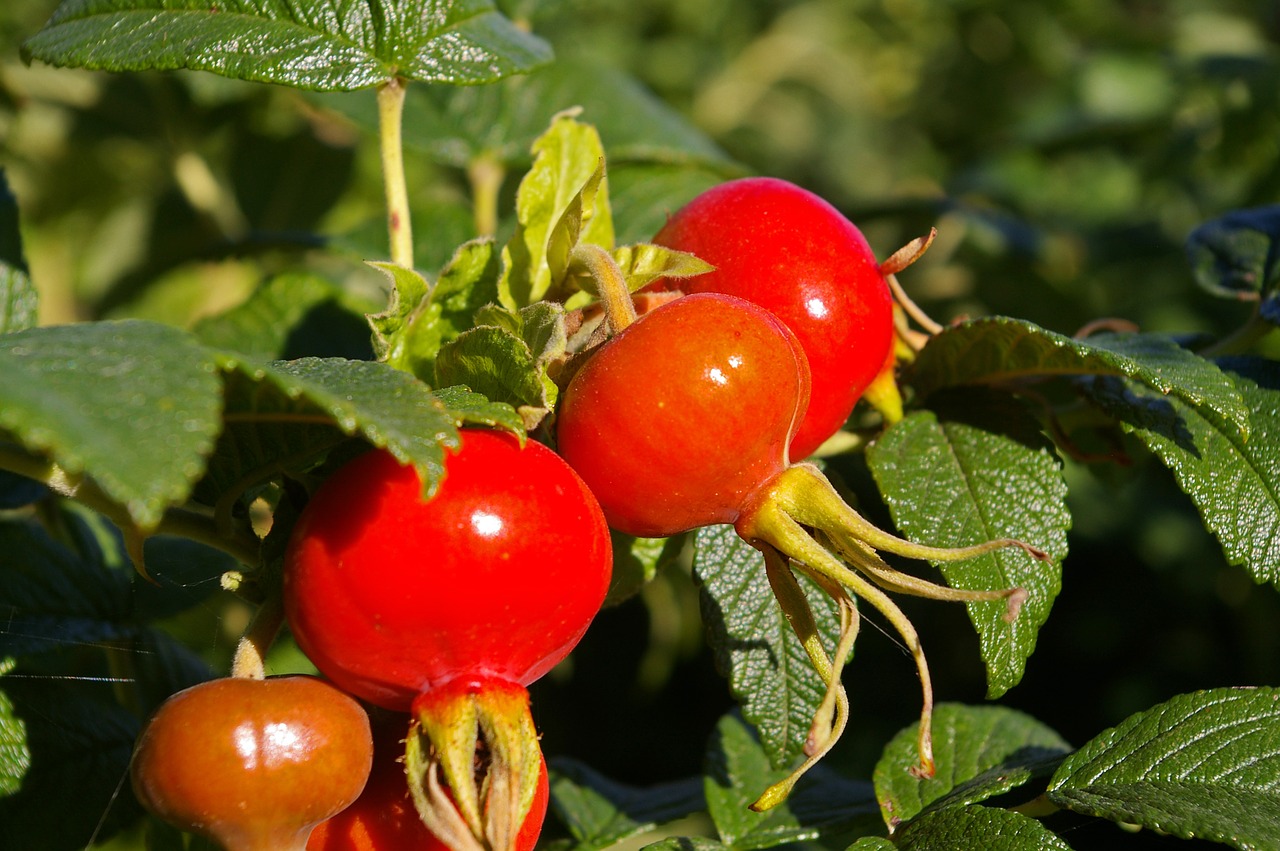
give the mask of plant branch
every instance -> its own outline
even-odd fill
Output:
[[[395,78],[377,88],[380,144],[387,210],[391,262],[408,269],[414,268],[412,230],[403,155],[402,120],[407,81]]]

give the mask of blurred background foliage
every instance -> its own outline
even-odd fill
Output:
[[[480,90],[414,92],[406,119],[419,265],[430,274],[480,226],[470,203],[472,186],[504,175],[498,210],[508,210],[531,140],[555,111],[579,103],[604,136],[620,239],[644,240],[676,205],[717,180],[751,171],[789,178],[824,195],[860,225],[881,257],[936,225],[938,242],[902,281],[935,318],[1003,312],[1068,334],[1097,317],[1121,317],[1146,330],[1227,334],[1251,309],[1195,290],[1182,245],[1193,226],[1235,208],[1275,203],[1280,196],[1280,1],[1235,0],[509,0],[505,10],[553,42],[559,63],[538,78]],[[370,126],[371,93],[320,97],[193,74],[110,76],[21,64],[16,46],[53,12],[53,0],[8,0],[0,6],[0,159],[21,206],[28,259],[42,298],[43,323],[138,315],[186,326],[241,302],[272,272],[306,265],[336,281],[329,316],[300,353],[368,356],[358,313],[378,306],[384,282],[360,261],[386,256],[380,177]],[[1178,692],[1213,686],[1280,683],[1280,608],[1273,588],[1258,588],[1224,559],[1162,467],[1135,454],[1130,463],[1068,464],[1075,523],[1063,591],[1024,681],[1003,702],[1035,714],[1075,742]],[[626,782],[645,783],[699,772],[705,736],[731,701],[700,640],[696,594],[677,560],[637,598],[603,614],[570,665],[537,687],[536,702],[548,752],[571,754]],[[863,777],[885,739],[915,718],[917,686],[905,653],[869,629],[848,675],[855,727],[836,756]],[[981,702],[985,689],[972,632],[958,607],[909,605],[930,651],[941,699]],[[177,625],[219,666],[238,615],[219,601]],[[886,521],[857,457],[831,462],[880,522]],[[1102,847],[1116,828],[1099,824],[1071,837],[1076,847]],[[189,620],[228,623],[220,633]]]

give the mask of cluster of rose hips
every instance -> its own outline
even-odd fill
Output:
[[[464,429],[437,493],[424,502],[417,473],[385,452],[372,450],[345,465],[315,492],[293,530],[285,561],[283,604],[290,630],[324,678],[222,679],[179,693],[162,706],[139,739],[133,766],[134,787],[142,801],[161,817],[221,842],[228,850],[450,848],[460,851],[525,851],[535,843],[547,807],[547,776],[525,688],[563,659],[581,638],[608,591],[611,569],[610,530],[654,538],[726,522],[763,552],[770,585],[798,631],[809,612],[794,572],[805,573],[840,604],[844,625],[833,653],[804,634],[805,648],[829,690],[810,732],[805,766],[756,802],[761,809],[783,799],[795,777],[831,748],[849,712],[838,674],[858,626],[853,597],[863,597],[899,629],[916,659],[926,695],[920,742],[922,770],[930,770],[928,673],[914,631],[885,591],[899,591],[947,599],[1017,599],[1016,589],[959,593],[901,573],[884,564],[876,550],[934,559],[964,558],[1017,542],[1003,540],[958,551],[913,545],[874,528],[844,504],[806,457],[843,426],[864,390],[893,363],[894,309],[886,274],[857,228],[818,196],[777,179],[743,179],[709,190],[671,217],[654,241],[701,257],[716,270],[675,284],[684,294],[636,317],[628,294],[605,301],[610,336],[567,371],[548,446],[495,431]]]

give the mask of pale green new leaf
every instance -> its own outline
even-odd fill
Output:
[[[1252,851],[1280,847],[1280,691],[1272,688],[1218,689],[1182,695],[1132,717],[1095,738],[1066,760],[1052,778],[1046,794],[1055,805],[1086,814],[1139,825],[1184,838],[1201,838]]]
[[[518,187],[516,202],[517,229],[503,252],[504,267],[500,290],[503,303],[512,310],[528,305],[542,298],[554,284],[553,271],[548,261],[548,250],[558,224],[573,203],[582,203],[582,191],[601,168],[605,152],[595,127],[576,120],[576,111],[570,110],[554,117],[549,128],[533,144],[534,162]],[[603,180],[593,194],[591,214],[572,243],[585,242],[611,249],[613,245],[612,216],[608,205],[606,184]]]
[[[169,0],[64,0],[45,27],[23,45],[23,57],[58,65],[113,71],[190,69],[208,71],[234,78],[328,91],[370,88],[397,78],[440,83],[471,84],[488,82],[533,69],[551,59],[550,48],[540,39],[520,29],[498,12],[490,0]]]
[[[974,545],[996,538],[1011,537],[1042,549],[1052,557],[1052,563],[1039,562],[1018,548],[1005,548],[974,559],[937,565],[952,587],[983,590],[1023,588],[1028,594],[1015,621],[1007,623],[1005,601],[966,603],[969,615],[979,635],[981,652],[987,671],[989,696],[998,697],[1018,682],[1061,585],[1061,560],[1065,557],[1071,516],[1065,504],[1066,488],[1059,459],[1035,420],[1016,400],[1001,394],[972,390],[931,399],[937,410],[916,410],[886,431],[868,450],[867,460],[896,525],[909,539],[925,544],[950,547]]]

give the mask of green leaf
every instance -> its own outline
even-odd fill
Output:
[[[634,292],[661,278],[683,278],[697,276],[714,270],[714,266],[691,254],[652,244],[642,243],[618,248],[612,253],[627,281],[628,289]]]
[[[786,768],[800,755],[814,715],[826,690],[777,602],[766,577],[763,556],[738,536],[732,526],[713,526],[700,529],[695,533],[694,577],[700,588],[702,615],[718,669],[724,673],[747,721],[757,728],[766,753],[775,768]],[[830,638],[829,652],[833,652],[840,621],[834,602],[826,595],[815,590],[807,595],[820,633]],[[804,578],[801,585],[813,590]]]
[[[978,806],[969,806],[944,809],[927,813],[904,825],[894,839],[894,846],[901,851],[967,851],[978,848],[988,851],[1070,851],[1070,846],[1035,819],[1008,810]]]
[[[574,851],[591,851],[604,848],[647,832],[664,823],[687,816],[705,806],[700,778],[677,781],[646,788],[628,786],[609,779],[582,763],[566,758],[551,760],[550,785],[550,805],[576,841]]]
[[[376,334],[375,349],[379,358],[426,381],[434,381],[436,355],[441,346],[472,326],[475,314],[485,305],[497,301],[497,280],[500,269],[499,251],[492,239],[475,239],[458,248],[433,287],[417,272],[389,264],[371,264],[387,272],[392,281],[392,299],[387,311],[369,317]]]
[[[257,363],[226,353],[221,360],[228,384],[227,433],[219,444],[217,464],[210,467],[226,488],[234,482],[241,489],[290,465],[300,468],[341,441],[334,427],[344,436],[358,435],[374,446],[386,449],[402,463],[412,464],[423,483],[424,495],[433,494],[443,474],[445,448],[458,448],[456,428],[451,416],[427,387],[409,374],[375,362],[317,358]],[[300,424],[313,427],[306,437]]]
[[[25,722],[16,715],[13,703],[0,688],[0,799],[9,797],[19,792],[24,777],[30,769],[30,754],[26,745],[27,731]],[[14,660],[10,658],[0,658],[0,681],[14,668]]]
[[[296,0],[187,0],[179,5],[165,0],[64,0],[45,27],[23,45],[23,57],[63,66],[113,71],[192,69],[208,71],[235,78],[331,92],[367,88],[398,78],[428,82],[463,84],[483,83],[530,70],[552,58],[545,42],[521,30],[496,11],[491,0],[354,0],[335,5]]]
[[[23,774],[20,787],[12,794],[0,798],[0,847],[65,851],[88,847],[92,837],[102,842],[138,817],[140,811],[132,796],[119,794],[122,779],[127,777],[128,765],[139,723],[137,718],[116,704],[95,695],[85,682],[68,683],[36,676],[28,680],[20,669],[0,676],[0,701],[11,706],[7,723],[1,719],[6,739],[21,733],[24,740],[8,745],[29,766]],[[67,790],[75,790],[75,806],[67,806]],[[101,689],[99,694],[109,694],[109,689]]]
[[[1280,280],[1280,254],[1277,250],[1277,241],[1280,237],[1280,204],[1250,209],[1233,211],[1221,217],[1202,224],[1190,233],[1186,241],[1186,250],[1196,281],[1201,288],[1215,295],[1232,299],[1253,298],[1275,289]]]
[[[38,293],[31,281],[23,251],[20,232],[17,201],[10,190],[4,172],[0,169],[0,334],[24,330],[36,326],[38,317]]]
[[[503,252],[504,269],[500,287],[501,301],[513,310],[541,299],[555,283],[548,256],[552,240],[562,241],[574,218],[572,214],[562,223],[571,206],[584,203],[583,189],[598,174],[605,155],[598,133],[594,127],[576,120],[577,111],[572,110],[555,115],[547,131],[533,143],[534,162],[521,182],[516,197],[517,228]],[[612,221],[604,186],[592,192],[592,214],[572,243],[583,241],[611,249],[613,245]]]
[[[221,389],[212,355],[181,330],[153,323],[131,320],[28,329],[0,338],[0,426],[31,452],[48,456],[70,476],[91,475],[107,496],[125,507],[134,523],[145,529],[157,524],[166,507],[183,502],[204,469],[220,425]]]
[[[1099,334],[1082,341],[1054,333],[1029,322],[1002,317],[988,317],[953,326],[932,337],[913,364],[907,379],[923,396],[952,385],[1003,384],[1058,375],[1112,375],[1132,378],[1166,395],[1172,395],[1244,434],[1248,423],[1248,410],[1233,385],[1211,362],[1190,353],[1165,336]]]
[[[608,607],[620,604],[638,592],[644,586],[654,579],[663,565],[673,562],[678,558],[685,541],[683,535],[672,538],[639,538],[611,530],[611,539],[614,561],[610,587],[603,606]]]
[[[1052,803],[1074,811],[1158,830],[1183,838],[1198,837],[1244,849],[1275,849],[1280,845],[1280,709],[1280,691],[1273,688],[1252,689],[1218,689],[1183,695],[1133,716],[1095,738],[1066,760],[1051,780],[1047,793]]]
[[[601,203],[598,211],[608,216],[607,191],[602,192],[605,186],[605,162],[603,156],[598,160],[596,168],[573,196],[548,233],[546,247],[546,259],[549,275],[549,289],[554,292],[560,291],[569,270],[571,252],[594,222],[597,211],[597,198]],[[596,228],[596,243],[608,247],[612,245],[612,227],[610,222],[607,232],[600,233],[600,228]]]
[[[523,437],[525,432],[523,422],[514,408],[509,404],[491,401],[482,395],[461,386],[452,386],[433,392],[457,426],[471,425],[501,429]]]
[[[289,272],[269,278],[244,302],[220,314],[202,319],[191,330],[206,345],[235,352],[257,360],[287,359],[298,345],[299,339],[311,336],[313,327],[326,327],[335,315],[348,314],[350,322],[363,324],[360,318],[367,305],[359,304],[339,286],[328,279],[313,273]],[[316,346],[303,346],[313,353]]]
[[[928,810],[972,804],[1017,788],[1035,776],[1047,776],[1072,747],[1054,731],[1028,715],[1003,707],[945,703],[937,705],[933,717],[935,776],[921,779],[911,771],[919,765],[917,742],[918,725],[912,725],[898,733],[886,747],[875,769],[873,779],[885,822],[893,828]]]
[[[668,838],[641,847],[643,851],[719,851],[728,847],[721,843],[700,837],[681,836]]]
[[[1007,623],[1005,601],[966,603],[969,616],[980,636],[981,654],[987,669],[988,695],[996,698],[1018,682],[1061,585],[1061,561],[1067,553],[1067,531],[1071,524],[1060,460],[1034,420],[1019,402],[1001,394],[971,390],[930,399],[937,409],[915,411],[886,431],[867,451],[867,461],[898,528],[912,540],[939,546],[965,546],[1008,536],[1048,551],[1054,563],[1041,563],[1017,548],[1007,548],[974,559],[938,565],[948,584],[958,588],[985,590],[1022,587],[1028,594],[1015,621]]]
[[[539,302],[513,314],[495,306],[477,313],[478,326],[463,332],[442,347],[436,357],[436,383],[443,386],[463,385],[493,401],[511,405],[520,415],[526,429],[531,431],[549,412],[559,392],[548,374],[548,365],[565,354],[567,342],[564,309],[558,304]]]
[[[705,781],[706,804],[724,845],[743,850],[766,848],[790,842],[820,840],[829,845],[843,845],[858,836],[883,831],[871,785],[847,780],[819,766],[807,773],[784,803],[758,814],[748,808],[767,786],[786,777],[788,769],[776,769],[753,731],[736,713],[721,718],[710,742]]]
[[[1251,412],[1248,441],[1235,431],[1225,429],[1178,399],[1158,395],[1137,384],[1115,380],[1098,380],[1086,386],[1091,398],[1111,414],[1165,463],[1197,508],[1205,525],[1218,539],[1230,564],[1243,565],[1256,581],[1280,585],[1280,435],[1280,373],[1272,361],[1230,361],[1241,373],[1233,378]]]

